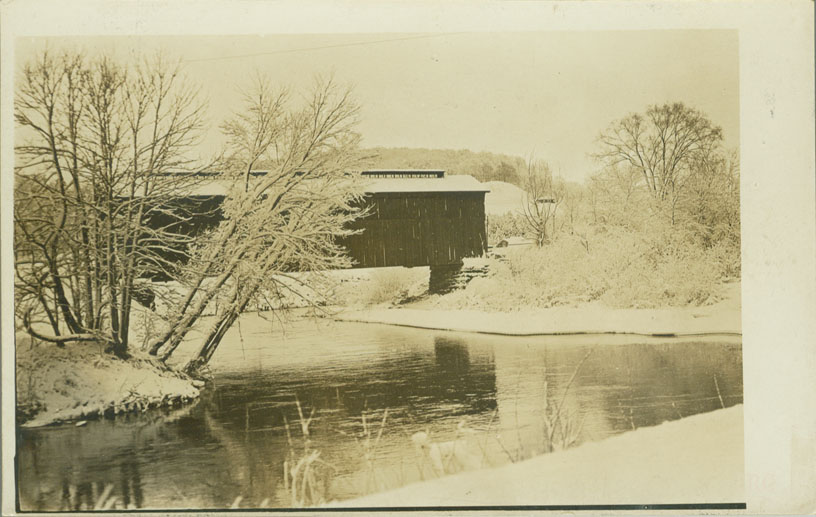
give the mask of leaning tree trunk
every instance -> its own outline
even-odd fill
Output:
[[[252,293],[245,294],[242,300],[235,300],[229,307],[227,311],[213,328],[200,348],[196,356],[187,363],[184,368],[184,372],[190,375],[195,375],[201,367],[207,364],[228,331],[246,308],[256,288]]]

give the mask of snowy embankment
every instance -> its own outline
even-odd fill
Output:
[[[35,427],[68,421],[88,419],[185,403],[198,397],[200,383],[161,366],[155,358],[137,351],[129,360],[121,360],[109,354],[101,353],[100,344],[72,343],[60,348],[51,343],[32,343],[28,335],[17,333],[17,383],[18,421],[25,427]]]
[[[693,416],[649,428],[643,428],[597,442],[587,443],[576,448],[536,457],[522,462],[496,468],[469,472],[405,486],[398,489],[331,504],[340,507],[398,507],[520,505],[567,505],[739,503],[745,501],[743,453],[743,406],[738,406]]]
[[[584,303],[576,307],[557,307],[534,309],[511,312],[489,312],[472,310],[442,309],[437,307],[419,308],[375,308],[342,312],[336,315],[335,320],[389,324],[431,329],[514,335],[605,334],[627,334],[671,336],[714,334],[741,335],[740,284],[730,284],[724,300],[710,306],[655,309],[617,309],[608,307],[598,302]]]
[[[483,186],[490,190],[485,197],[485,211],[488,216],[499,215],[503,215],[509,213],[519,214],[522,212],[525,200],[525,191],[513,184],[501,181],[491,181],[487,182],[483,182]]]

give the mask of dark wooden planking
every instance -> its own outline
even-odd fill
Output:
[[[351,227],[362,229],[363,234],[341,241],[356,262],[355,267],[412,266],[437,265],[455,263],[466,257],[478,256],[484,253],[486,244],[484,205],[484,193],[462,192],[440,192],[436,193],[380,193],[368,196],[364,202],[372,207],[370,215],[355,222]]]
[[[466,257],[481,256],[486,250],[484,192],[437,192],[433,193],[381,193],[370,195],[361,202],[370,208],[368,215],[353,222],[349,227],[362,231],[358,234],[340,239],[339,243],[345,246],[354,262],[353,267],[416,266],[440,265],[454,263]],[[219,207],[224,197],[211,196],[198,198],[179,198],[177,210],[192,218],[171,219],[164,212],[155,214],[151,223],[160,226],[174,224],[184,233],[196,235],[218,224],[224,218]],[[183,250],[179,249],[169,258],[183,263]]]

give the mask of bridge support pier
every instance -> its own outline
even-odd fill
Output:
[[[452,264],[430,265],[429,294],[445,294],[455,289],[457,285],[457,276],[461,273],[463,266],[463,261]]]

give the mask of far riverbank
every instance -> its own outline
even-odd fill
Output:
[[[705,335],[726,335],[741,336],[741,283],[734,282],[724,285],[722,299],[717,303],[706,306],[694,306],[652,309],[621,309],[611,308],[599,302],[507,312],[493,312],[459,309],[446,309],[425,303],[386,307],[382,306],[362,309],[344,309],[334,316],[335,320],[398,325],[432,329],[521,336],[538,335],[601,334],[631,334],[663,337]]]

